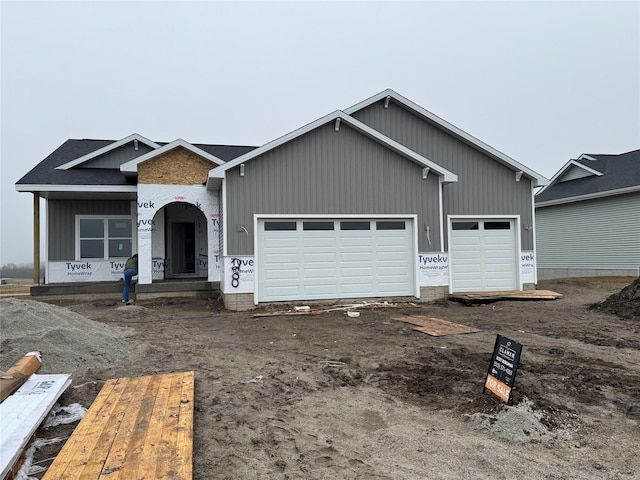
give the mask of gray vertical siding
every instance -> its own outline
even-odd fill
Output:
[[[537,207],[536,212],[537,262],[538,268],[569,269],[630,269],[634,271],[640,266],[640,193],[627,194],[545,207]]]
[[[320,214],[331,215],[354,214],[417,214],[419,229],[419,251],[440,250],[438,235],[432,235],[432,245],[428,245],[423,225],[430,225],[433,232],[438,230],[438,177],[433,174],[423,181],[421,167],[344,124],[335,133],[333,121],[247,162],[244,177],[240,177],[238,167],[227,172],[227,254],[232,255],[250,255],[254,254],[253,237],[253,214]],[[236,230],[239,224],[249,229],[250,236]]]
[[[448,215],[520,215],[523,227],[533,225],[532,192],[532,182],[522,176],[520,182],[515,182],[515,172],[480,151],[409,111],[392,100],[386,110],[383,101],[377,102],[351,115],[359,120],[458,175],[458,182],[444,186],[443,207],[444,219]],[[529,230],[522,230],[522,250],[533,250],[533,233]]]
[[[64,261],[75,260],[75,215],[131,215],[131,201],[127,200],[48,200],[48,257],[50,261]]]
[[[116,169],[120,167],[120,165],[149,152],[154,149],[141,142],[138,142],[138,150],[135,150],[133,142],[131,142],[96,158],[82,164],[81,168],[107,168]]]

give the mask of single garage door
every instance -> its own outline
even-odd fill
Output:
[[[415,295],[415,274],[417,251],[414,245],[414,227],[412,218],[374,219],[260,219],[258,223],[257,270],[258,302],[277,301]]]
[[[517,254],[515,228],[515,221],[511,219],[487,219],[483,220],[469,219],[451,220],[450,253],[450,264],[453,292],[493,291],[518,289],[517,268]]]

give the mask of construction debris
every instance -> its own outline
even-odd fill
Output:
[[[296,307],[284,311],[266,312],[261,312],[253,314],[253,318],[295,315],[317,315],[323,313],[348,310],[349,311],[356,309],[366,309],[389,308],[396,307],[396,304],[385,302],[364,302],[359,304],[342,305],[337,307],[317,308],[313,308],[308,306]]]
[[[33,435],[52,409],[55,403],[71,382],[71,376],[66,374],[54,375],[43,375],[33,374],[21,387],[0,404],[0,418],[2,418],[2,428],[0,432],[0,478],[4,478],[19,467],[18,463]]]
[[[455,334],[475,333],[480,331],[480,330],[460,324],[436,318],[417,315],[412,316],[392,318],[395,320],[411,324],[417,326],[413,329],[432,336],[439,336]]]
[[[453,301],[457,301],[466,305],[491,303],[503,300],[532,301],[530,300],[554,300],[564,297],[561,294],[546,290],[523,290],[521,291],[504,291],[482,292],[466,292],[450,294],[449,299]]]
[[[38,371],[42,363],[42,356],[41,352],[29,352],[5,372],[0,372],[0,402],[4,401],[7,397],[15,391],[23,384],[24,384],[31,375]]]

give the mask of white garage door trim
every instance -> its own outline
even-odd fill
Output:
[[[521,253],[520,217],[509,215],[498,215],[494,216],[448,216],[449,266],[449,292],[477,291],[522,290],[522,284],[518,259]],[[484,230],[484,222],[492,222],[503,223],[508,221],[510,226],[509,230]],[[453,230],[453,222],[469,222],[478,224],[478,229],[472,230]],[[492,257],[496,261],[488,262],[488,256]]]
[[[255,274],[254,303],[274,301],[286,301],[343,298],[360,298],[386,296],[414,296],[419,298],[417,236],[417,215],[274,215],[260,214],[254,216]],[[282,271],[283,278],[289,279],[290,294],[275,295],[272,288],[268,293],[266,284],[271,280],[265,277],[264,261],[268,261],[265,249],[270,248],[263,240],[265,221],[296,221],[297,230],[289,235],[283,234],[281,254],[291,259],[288,272]],[[405,235],[398,237],[399,230],[378,230],[375,223],[371,223],[371,230],[340,230],[339,221],[366,221],[371,222],[376,220],[383,221],[406,221]],[[317,222],[336,222],[333,230],[318,231],[301,230],[304,221]],[[380,276],[371,274],[372,270],[383,269],[389,272],[388,282],[379,282]],[[298,278],[304,274],[305,284],[293,284],[291,274],[297,269]],[[381,254],[378,260],[372,263],[375,252]],[[341,279],[337,287],[335,281],[327,281],[328,278]],[[401,250],[397,248],[398,240],[404,246]],[[304,250],[305,242],[312,250]],[[335,242],[336,237],[343,241]],[[306,261],[310,264],[303,268]]]

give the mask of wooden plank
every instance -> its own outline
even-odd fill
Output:
[[[102,474],[109,475],[108,479],[113,480],[123,478],[121,474],[126,460],[132,461],[140,453],[135,451],[135,438],[133,434],[136,425],[142,424],[148,420],[145,418],[151,410],[149,407],[153,399],[147,393],[152,377],[148,376],[139,378],[137,382],[130,382],[133,398],[141,400],[131,404],[123,417],[119,428],[108,456],[105,461],[102,470]]]
[[[107,381],[96,399],[74,432],[64,445],[53,463],[43,476],[43,480],[52,480],[72,478],[79,478],[79,474],[88,461],[101,433],[117,403],[118,398],[124,390],[126,378]]]
[[[183,376],[174,375],[171,379],[171,384],[167,407],[165,413],[166,419],[164,427],[162,430],[161,443],[163,449],[165,450],[158,460],[157,471],[162,472],[175,472],[179,464],[178,454],[180,446],[178,442],[178,432],[179,424],[180,404],[182,397]]]
[[[106,478],[110,480],[153,479],[167,478],[185,480],[192,479],[194,372],[184,372],[127,379],[108,380],[96,399],[45,475],[42,480],[70,479],[98,480]]]
[[[131,413],[127,420],[128,429],[124,432],[118,444],[119,449],[115,452],[114,463],[121,457],[121,462],[107,465],[102,472],[110,478],[125,480],[136,477],[140,464],[151,459],[143,457],[143,452],[148,428],[156,401],[156,397],[161,381],[161,376],[138,377],[139,391],[143,393],[136,406],[136,411]]]
[[[412,316],[392,318],[396,320],[417,326],[413,329],[433,336],[440,336],[454,334],[474,333],[481,331],[475,328],[460,324],[436,318],[417,315]]]
[[[481,292],[461,292],[448,295],[450,300],[460,301],[466,304],[481,303],[488,303],[503,300],[553,300],[564,297],[561,294],[546,290],[526,290],[522,291],[503,291]]]
[[[177,436],[177,442],[178,446],[177,459],[178,464],[177,473],[177,480],[188,480],[192,478],[193,435],[194,397],[194,382],[195,384],[194,372],[189,372],[189,375],[183,377],[181,394]]]
[[[83,466],[83,468],[78,470],[79,478],[85,478],[89,479],[96,478],[104,468],[107,459],[110,453],[116,438],[122,427],[122,422],[125,416],[131,407],[136,404],[136,382],[130,379],[121,379],[123,388],[122,393],[115,390],[111,393],[119,396],[115,402],[114,407],[108,417],[107,422],[102,425],[102,429],[94,448],[91,450],[89,458]],[[101,427],[96,426],[96,431]],[[93,435],[92,430],[88,435]]]

